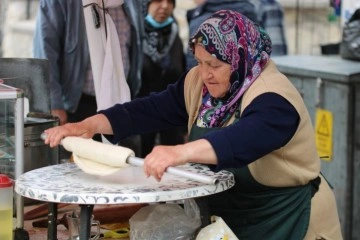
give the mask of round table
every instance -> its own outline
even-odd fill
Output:
[[[66,163],[64,164],[54,165],[41,168],[30,171],[23,174],[16,179],[15,190],[19,195],[38,200],[54,203],[64,203],[79,204],[81,207],[80,219],[86,219],[80,221],[86,225],[81,227],[80,239],[88,239],[91,225],[90,220],[94,204],[148,203],[173,201],[200,197],[218,193],[226,190],[230,188],[235,184],[233,174],[227,171],[222,171],[215,173],[209,170],[208,166],[197,164],[188,164],[176,167],[187,171],[208,176],[212,176],[218,179],[217,184],[207,184],[166,173],[159,183],[152,177],[147,178],[143,172],[142,167],[131,166],[121,169],[113,174],[104,176],[92,175],[85,173],[73,163]],[[49,223],[48,239],[56,238],[56,232]],[[49,222],[56,222],[58,216],[52,216],[54,219]],[[56,205],[51,209],[55,211]]]

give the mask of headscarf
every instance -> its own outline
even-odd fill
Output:
[[[189,40],[189,46],[195,55],[195,45],[199,44],[203,46],[205,50],[218,59],[231,65],[230,87],[225,97],[216,99],[211,96],[205,84],[203,88],[202,104],[200,108],[197,123],[198,126],[211,128],[216,127],[221,127],[232,115],[238,108],[240,104],[242,95],[258,77],[264,68],[270,57],[271,51],[271,41],[267,33],[257,25],[240,13],[230,10],[220,10],[212,15],[200,25],[197,31]]]

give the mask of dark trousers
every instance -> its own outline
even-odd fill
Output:
[[[186,134],[186,127],[175,127],[177,128],[166,129],[168,130],[163,130],[158,132],[154,132],[146,134],[141,135],[141,154],[142,158],[146,157],[152,150],[154,146],[158,144],[165,145],[172,145],[183,144]]]
[[[78,122],[83,120],[88,117],[95,115],[97,112],[97,105],[95,96],[88,95],[84,94],[82,94],[76,111],[72,113],[68,112],[68,122]]]
[[[68,122],[72,123],[81,121],[87,118],[96,114],[97,112],[97,105],[95,96],[88,95],[84,94],[83,93],[80,99],[79,104],[76,111],[73,113],[68,112]],[[97,134],[92,138],[97,141],[101,141],[101,134]]]

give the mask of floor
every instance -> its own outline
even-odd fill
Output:
[[[43,240],[47,239],[47,228],[45,227],[33,227],[33,223],[40,222],[38,221],[45,220],[45,222],[47,218],[46,214],[45,216],[36,218],[32,220],[25,220],[24,223],[24,229],[28,232],[30,239],[31,240]],[[57,227],[57,234],[58,240],[68,240],[69,238],[69,234],[67,229],[63,224],[59,224]],[[74,207],[73,205],[69,205],[69,206],[62,209],[59,209],[58,215],[59,217],[68,212],[70,213],[73,211]],[[33,205],[31,206],[26,206],[24,210],[24,213],[26,213],[40,206],[41,205]]]
[[[24,218],[26,219],[28,215],[29,211],[34,210],[36,215],[43,215],[32,219],[24,221],[24,230],[29,234],[30,240],[47,240],[47,211],[45,215],[40,213],[42,211],[37,211],[38,209],[43,207],[45,204],[34,204],[36,205],[25,206],[24,211]],[[69,240],[69,231],[64,225],[62,219],[63,215],[71,214],[75,210],[79,210],[79,207],[76,205],[68,205],[58,209],[58,214],[57,237],[58,240]],[[122,221],[124,222],[115,223],[100,225],[100,230],[102,233],[128,226],[128,221]],[[128,237],[116,238],[115,237],[107,238],[102,237],[101,240],[110,239],[117,239],[128,240]],[[32,225],[40,225],[46,225],[43,227],[35,227]]]

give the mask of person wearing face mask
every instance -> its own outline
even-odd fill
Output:
[[[143,62],[141,87],[137,97],[142,97],[147,96],[153,92],[158,92],[164,90],[170,83],[174,83],[181,75],[185,68],[185,57],[183,51],[183,45],[179,35],[179,29],[178,25],[173,17],[173,11],[175,7],[175,0],[146,0],[144,2],[147,9],[147,14],[145,18],[144,26],[145,30],[143,44]],[[141,152],[143,157],[150,153],[156,142],[158,136],[160,144],[169,145],[183,144],[186,131],[185,127],[178,127],[147,133],[141,135]]]
[[[101,111],[96,115],[81,122],[53,128],[46,130],[47,137],[45,143],[52,147],[58,145],[65,136],[91,137],[96,133],[106,134],[112,142],[134,134],[139,134],[156,129],[163,129],[174,126],[188,125],[189,142],[173,146],[156,146],[144,161],[144,173],[160,181],[168,167],[194,162],[208,165],[213,171],[226,170],[234,174],[235,185],[229,190],[206,197],[209,205],[210,215],[220,216],[236,235],[240,239],[271,239],[312,240],[317,239],[340,240],[342,237],[335,197],[327,181],[320,172],[320,160],[316,148],[314,131],[308,111],[300,94],[285,75],[281,74],[270,57],[272,47],[270,37],[264,30],[240,13],[229,10],[219,10],[201,24],[189,42],[198,64],[179,78],[177,82],[168,86],[164,91],[123,104],[118,104],[108,109]]]

